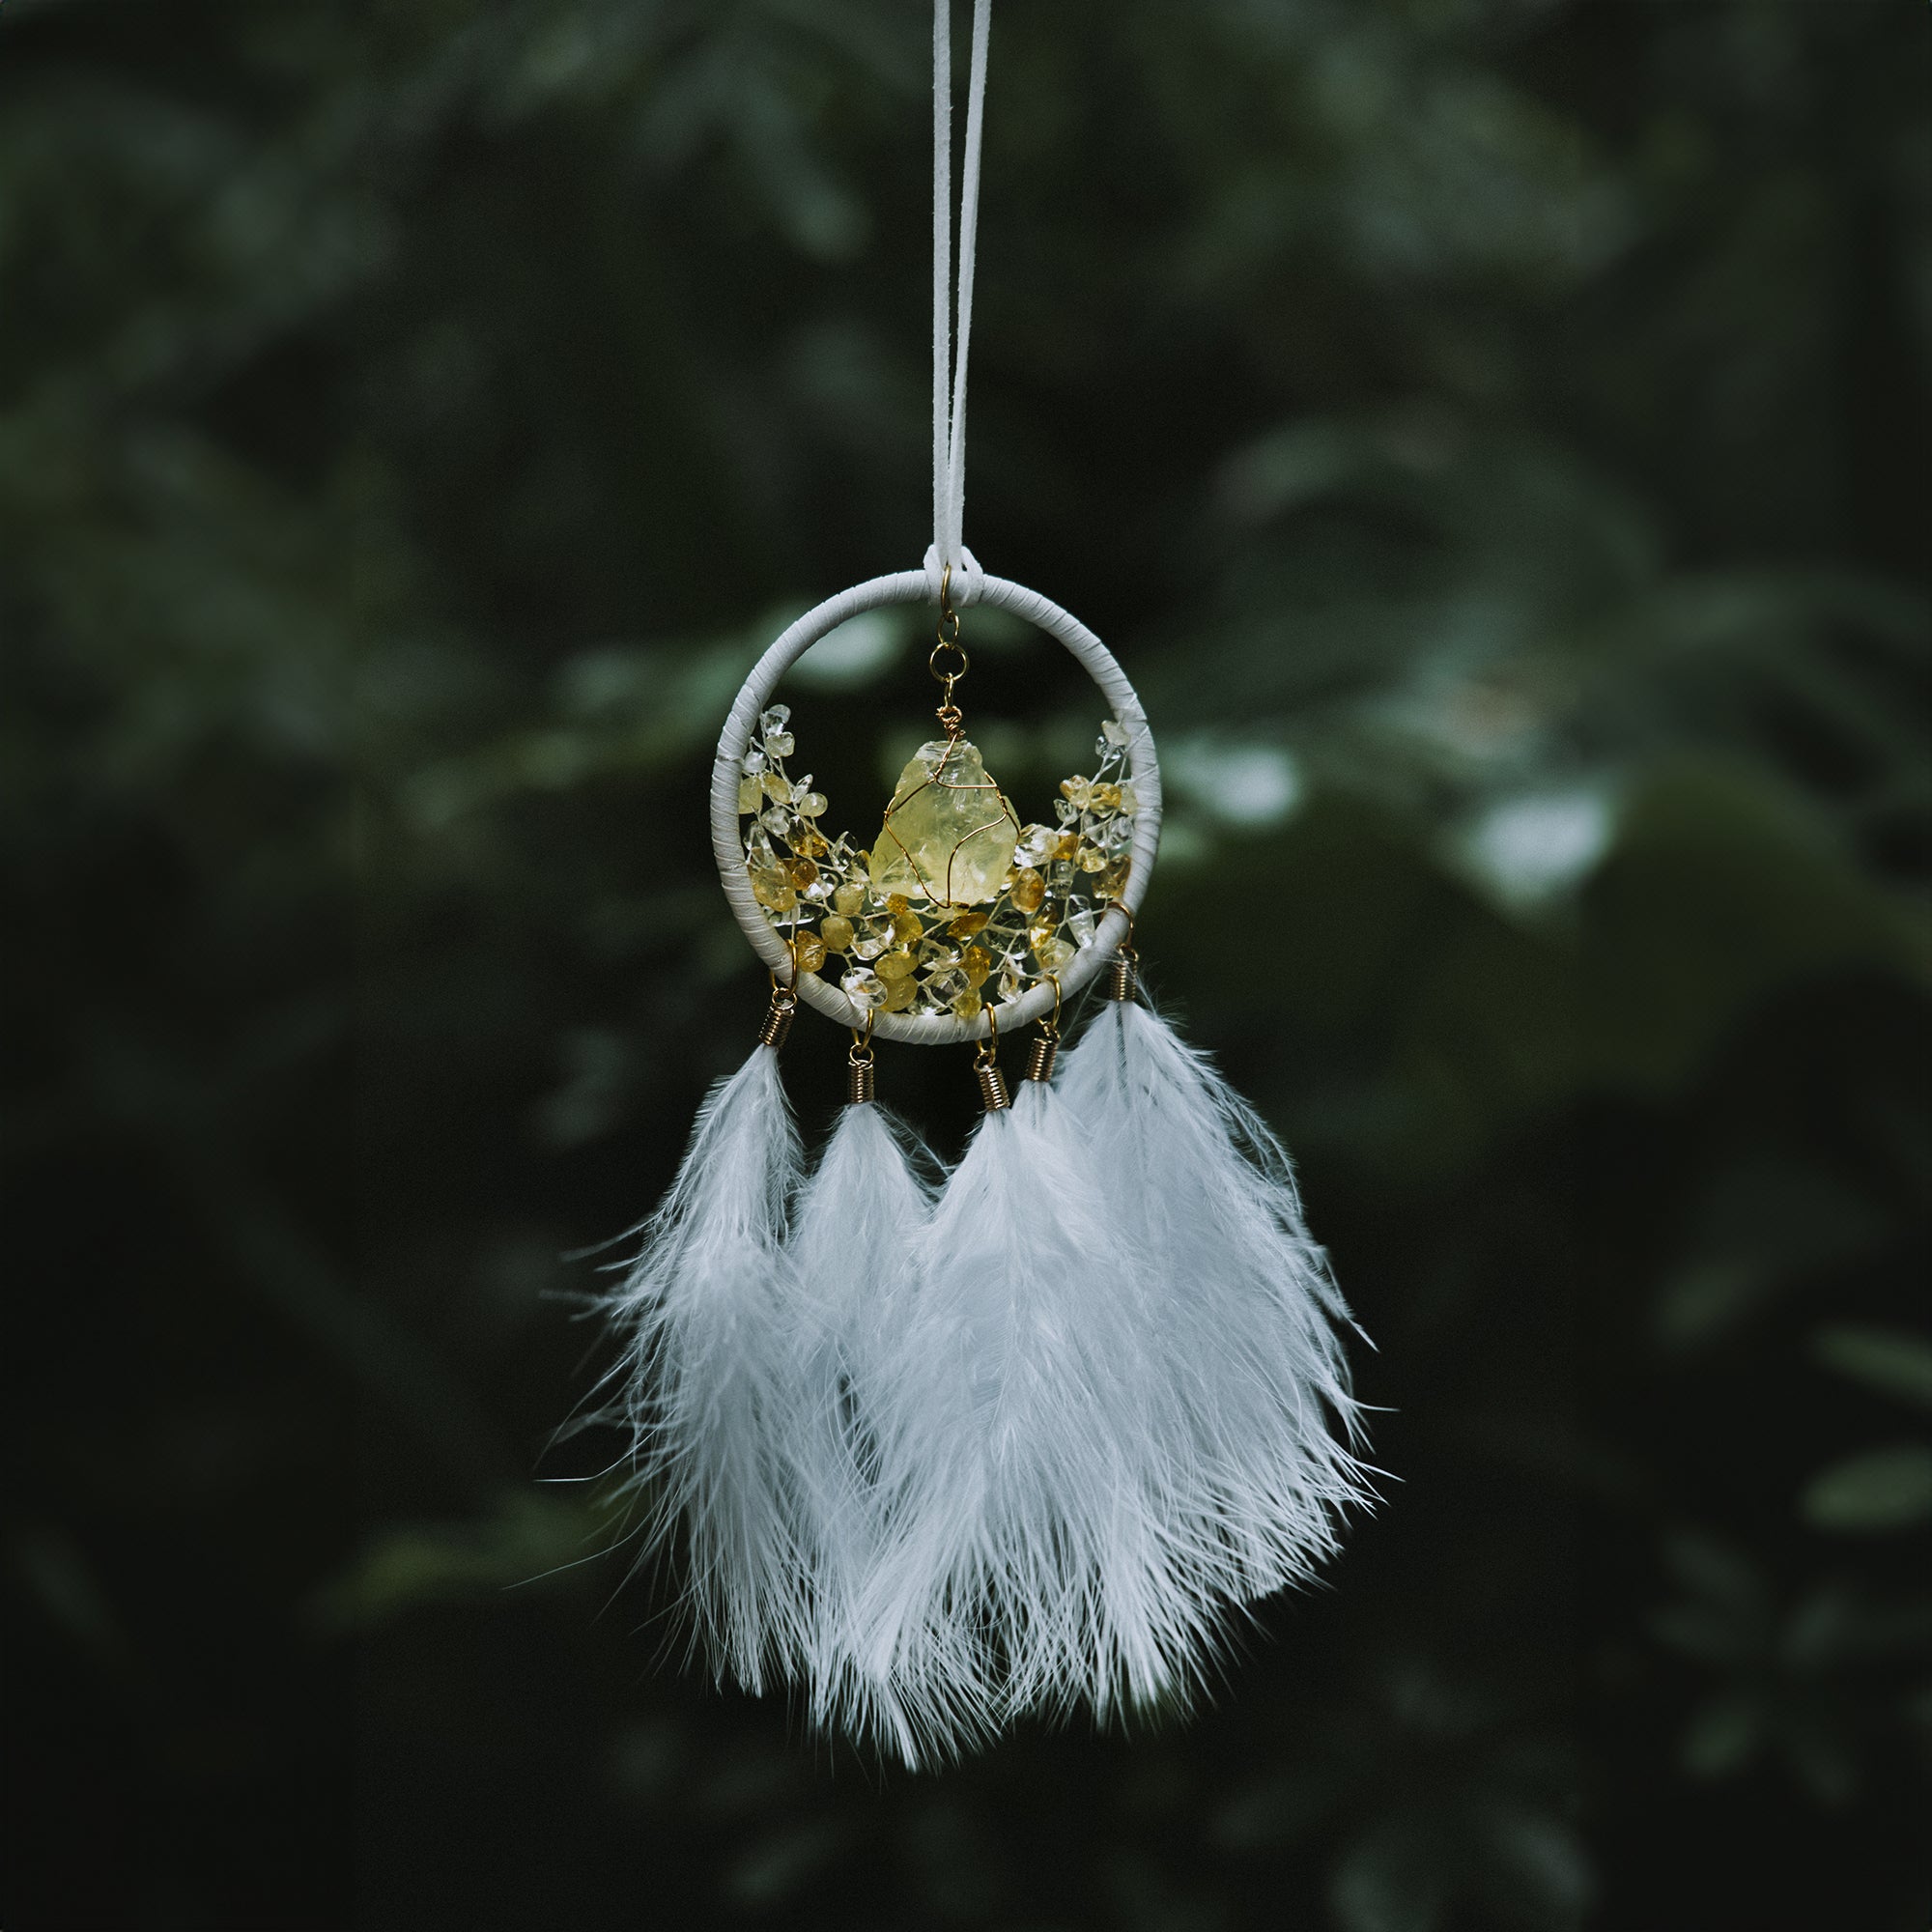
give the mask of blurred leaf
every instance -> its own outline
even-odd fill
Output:
[[[1914,1527],[1932,1519],[1932,1446],[1914,1444],[1868,1452],[1841,1461],[1816,1475],[1804,1491],[1800,1506],[1806,1520],[1822,1529],[1853,1533],[1882,1533]]]
[[[1921,1408],[1932,1409],[1932,1343],[1908,1331],[1843,1325],[1825,1329],[1815,1338],[1814,1349],[1819,1360],[1835,1371]]]
[[[1737,1696],[1713,1699],[1697,1712],[1684,1734],[1681,1747],[1684,1763],[1693,1777],[1722,1778],[1746,1769],[1763,1747],[1762,1714],[1753,1702]]]
[[[334,1631],[370,1630],[423,1605],[493,1596],[500,1591],[546,1580],[595,1558],[608,1545],[608,1519],[586,1505],[560,1500],[553,1494],[511,1492],[495,1517],[469,1522],[388,1529],[373,1539],[349,1569],[314,1597],[308,1610],[319,1626]]]

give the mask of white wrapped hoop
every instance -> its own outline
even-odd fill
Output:
[[[781,982],[791,980],[790,951],[753,897],[740,840],[739,781],[753,730],[783,674],[810,646],[855,615],[877,608],[937,601],[926,570],[879,576],[827,599],[794,622],[765,651],[745,680],[723,729],[714,765],[711,820],[714,850],[727,901],[752,947]],[[1142,903],[1158,844],[1163,800],[1153,744],[1139,698],[1116,660],[1094,634],[1060,606],[1010,580],[979,574],[975,603],[1005,609],[1058,640],[1087,670],[1127,736],[1126,760],[1138,798],[1128,875],[1119,900],[1058,975],[1063,995],[1072,995],[1099,971]],[[990,1031],[987,1010],[968,1021],[946,1015],[876,1014],[874,1037],[918,1045],[958,1044],[985,1038]],[[814,974],[799,977],[799,996],[835,1022],[863,1030],[869,1012]],[[1006,1033],[1050,1013],[1057,997],[1051,984],[1041,982],[998,1009],[998,1025]]]

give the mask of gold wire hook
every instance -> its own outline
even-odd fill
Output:
[[[997,1008],[989,1004],[984,1009],[989,1030],[989,1039],[978,1043],[976,1047],[976,1065],[990,1065],[997,1056],[998,1044]]]
[[[1051,1037],[1057,1038],[1059,1035],[1063,997],[1060,980],[1056,973],[1048,973],[1045,977],[1052,985],[1054,992],[1054,1005],[1051,1018],[1042,1018],[1039,1024],[1043,1032]]]
[[[782,1002],[789,1008],[797,1005],[797,991],[798,968],[797,964],[798,945],[797,915],[794,911],[790,934],[784,938],[790,959],[790,982],[781,980],[775,969],[768,969],[775,1003]]]
[[[877,1008],[867,1008],[866,1026],[863,1033],[856,1029],[851,1029],[852,1046],[848,1054],[848,1062],[854,1065],[869,1065],[873,1058],[871,1044],[877,1014]]]
[[[961,715],[952,700],[955,684],[970,670],[970,658],[960,642],[961,617],[950,599],[951,563],[943,567],[940,601],[941,614],[936,631],[936,642],[928,658],[929,673],[943,686],[942,702],[937,714],[950,738],[957,738]],[[950,651],[957,659],[956,667],[942,668],[942,655]]]

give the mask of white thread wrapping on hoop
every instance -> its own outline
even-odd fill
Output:
[[[741,842],[738,792],[743,761],[757,723],[785,670],[814,643],[855,615],[880,607],[927,603],[930,595],[927,574],[923,569],[877,577],[827,599],[788,627],[765,651],[745,681],[723,728],[714,765],[711,812],[713,845],[726,899],[754,951],[782,983],[792,979],[789,947],[753,895]],[[1162,817],[1162,791],[1152,738],[1137,695],[1116,660],[1094,632],[1052,601],[1009,580],[981,575],[979,601],[1011,612],[1059,641],[1087,670],[1127,735],[1126,761],[1138,797],[1128,875],[1119,900],[1058,976],[1063,995],[1072,996],[1096,975],[1116,946],[1129,934],[1152,869]],[[969,1021],[944,1015],[876,1014],[874,1037],[911,1044],[949,1045],[983,1039],[992,1029],[984,1011]],[[808,973],[798,980],[800,998],[839,1024],[863,1031],[869,1014],[835,985]],[[1053,986],[1043,980],[997,1009],[1003,1035],[1049,1014],[1056,1001]]]

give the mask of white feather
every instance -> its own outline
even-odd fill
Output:
[[[792,1242],[800,1374],[784,1444],[799,1507],[799,1547],[810,1580],[811,1621],[808,1651],[812,1719],[895,1751],[914,1766],[951,1755],[984,1727],[984,1707],[970,1658],[942,1649],[874,1665],[856,1625],[860,1597],[888,1532],[890,1493],[880,1484],[879,1452],[872,1417],[885,1404],[882,1378],[892,1373],[886,1339],[905,1317],[915,1287],[915,1253],[931,1213],[933,1160],[899,1122],[874,1102],[845,1106],[796,1211]]]
[[[1182,1435],[1156,1341],[1125,1315],[1120,1285],[1133,1264],[1111,1224],[1074,1124],[1051,1092],[1025,1082],[1013,1109],[987,1116],[945,1189],[924,1237],[919,1291],[890,1342],[876,1426],[890,1508],[880,1554],[860,1605],[867,1662],[928,1696],[928,1720],[944,1723],[937,1687],[1006,1715],[1025,1707],[1059,1712],[1085,1698],[1100,1713],[1186,1691],[1214,1614],[1189,1570],[1163,1452]]]
[[[1336,1546],[1342,1511],[1372,1498],[1355,1454],[1363,1435],[1337,1324],[1350,1321],[1322,1252],[1306,1232],[1288,1156],[1270,1129],[1198,1050],[1185,1045],[1158,1016],[1136,1003],[1108,1003],[1063,1063],[1063,1097],[1088,1133],[1121,1245],[1140,1258],[1145,1302],[1135,1319],[1163,1337],[1181,1431],[1167,1447],[1192,1576],[1240,1602],[1306,1578]]]
[[[698,1115],[679,1175],[644,1229],[641,1249],[611,1304],[611,1321],[628,1342],[624,1408],[633,1433],[633,1478],[645,1506],[646,1551],[668,1543],[680,1520],[686,1531],[685,1599],[715,1675],[760,1692],[774,1670],[795,1669],[808,1649],[809,1606],[792,1495],[780,1438],[785,1419],[797,1409],[791,1264],[784,1246],[787,1208],[801,1170],[799,1141],[773,1050],[760,1044],[737,1073],[714,1086]]]

